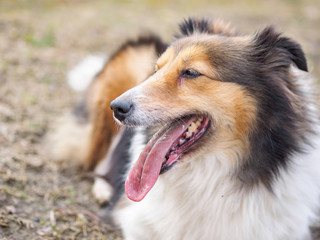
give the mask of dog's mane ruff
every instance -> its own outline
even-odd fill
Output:
[[[229,24],[225,24],[222,20],[218,20],[214,21],[210,19],[204,18],[189,18],[184,20],[179,26],[179,28],[180,32],[174,36],[177,38],[180,38],[190,36],[196,34],[196,33],[201,34],[210,34],[215,35],[230,36],[234,36],[236,35],[235,31],[231,28]]]
[[[240,179],[248,186],[258,182],[264,183],[266,187],[272,191],[272,184],[274,180],[279,174],[281,168],[286,169],[293,154],[304,151],[305,146],[312,131],[309,114],[307,108],[307,99],[298,88],[290,69],[294,66],[302,71],[307,71],[307,63],[303,52],[300,46],[289,38],[283,37],[271,27],[267,27],[262,31],[257,33],[253,39],[253,47],[249,62],[254,63],[255,67],[254,81],[252,85],[248,84],[247,88],[255,95],[258,100],[258,112],[256,126],[250,134],[251,149],[251,153],[239,174]]]

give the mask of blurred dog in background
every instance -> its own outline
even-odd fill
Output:
[[[144,80],[154,72],[154,64],[156,60],[166,48],[166,44],[162,42],[158,36],[154,35],[140,37],[136,40],[130,40],[126,42],[108,59],[102,56],[89,56],[68,73],[68,82],[72,89],[76,91],[85,91],[84,96],[78,104],[73,110],[71,114],[67,114],[58,120],[48,140],[49,150],[53,158],[61,160],[74,160],[80,163],[86,171],[95,171],[95,175],[100,177],[95,178],[95,183],[93,189],[94,196],[99,203],[103,204],[110,201],[113,189],[105,180],[112,181],[107,174],[112,163],[111,156],[122,132],[113,119],[113,115],[110,105],[111,101],[129,89],[135,86]]]

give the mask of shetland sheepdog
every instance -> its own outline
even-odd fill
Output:
[[[240,240],[311,239],[310,224],[316,219],[320,189],[320,146],[318,113],[314,98],[314,88],[307,67],[306,59],[300,45],[276,32],[271,26],[249,36],[240,36],[219,23],[206,20],[189,19],[180,25],[180,33],[155,63],[155,73],[142,83],[124,93],[111,103],[116,121],[121,125],[134,127],[130,143],[128,172],[125,183],[125,194],[114,207],[115,221],[121,226],[125,239],[189,239],[235,239]],[[129,149],[121,148],[116,155]]]
[[[68,77],[68,82],[71,88],[77,91],[85,90],[84,95],[72,112],[64,115],[57,119],[47,137],[46,146],[51,158],[58,160],[74,160],[82,166],[85,170],[94,171],[96,176],[93,188],[93,194],[96,200],[102,205],[108,202],[110,203],[114,187],[120,185],[117,178],[119,174],[114,174],[116,170],[109,171],[109,168],[113,166],[112,154],[120,136],[119,129],[115,123],[110,105],[111,101],[129,89],[137,85],[153,73],[155,61],[167,46],[159,37],[153,34],[149,34],[133,40],[128,40],[115,51],[108,60],[104,57],[100,56],[90,56],[86,58],[69,72]],[[88,89],[83,89],[88,82],[89,84]]]
[[[126,62],[119,68],[106,67],[116,74],[126,73],[141,74],[140,80],[133,83],[133,87],[111,102],[112,94],[121,92],[113,90],[123,86],[121,81],[112,80],[103,91],[106,102],[110,102],[115,121],[122,127],[110,136],[109,148],[100,154],[108,156],[96,167],[96,172],[102,169],[112,187],[111,206],[114,222],[121,227],[125,239],[156,240],[198,239],[235,240],[291,240],[312,239],[310,226],[316,220],[320,201],[320,134],[315,85],[308,71],[306,59],[299,44],[268,27],[252,35],[239,35],[224,23],[203,19],[189,19],[180,24],[180,33],[155,62],[155,71],[144,81],[150,70],[151,61],[146,69],[133,67],[140,61],[140,56],[135,56],[136,61]],[[96,120],[97,135],[105,127],[111,127],[100,119]],[[112,114],[101,106],[92,110],[96,114]],[[109,165],[108,170],[100,166],[107,161]],[[95,148],[100,148],[97,143],[93,143]],[[148,51],[155,53],[154,47]]]

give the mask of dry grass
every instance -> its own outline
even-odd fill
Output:
[[[187,16],[204,16],[219,17],[231,22],[242,32],[249,33],[262,26],[273,24],[301,43],[305,50],[313,73],[319,80],[320,74],[320,33],[317,29],[320,25],[320,4],[319,0],[253,1],[216,1],[214,4],[204,0],[193,1],[187,4],[181,0],[176,2],[155,0],[135,1],[103,1],[49,0],[0,1],[0,239],[120,239],[118,233],[113,231],[99,219],[99,209],[91,197],[91,180],[83,176],[77,167],[69,162],[60,163],[52,161],[43,148],[44,137],[50,128],[53,120],[64,112],[68,111],[78,98],[66,85],[65,78],[67,71],[89,53],[110,53],[123,41],[147,30],[157,33],[169,41],[177,23]]]

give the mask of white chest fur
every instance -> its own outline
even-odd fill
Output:
[[[295,156],[287,172],[282,170],[278,178],[273,184],[273,194],[262,185],[258,185],[251,190],[238,188],[237,179],[232,177],[224,163],[223,155],[219,154],[219,158],[213,154],[189,159],[168,172],[160,176],[155,186],[141,202],[132,202],[124,197],[123,201],[127,201],[126,207],[117,210],[114,215],[122,228],[126,239],[150,239],[169,240],[186,239],[190,240],[207,239],[244,240],[309,239],[309,226],[316,214],[315,210],[319,202],[320,168],[320,150],[312,150],[307,154]],[[134,145],[139,144],[140,146],[132,146],[140,149],[142,141],[133,141]],[[144,138],[136,136],[135,140]]]

